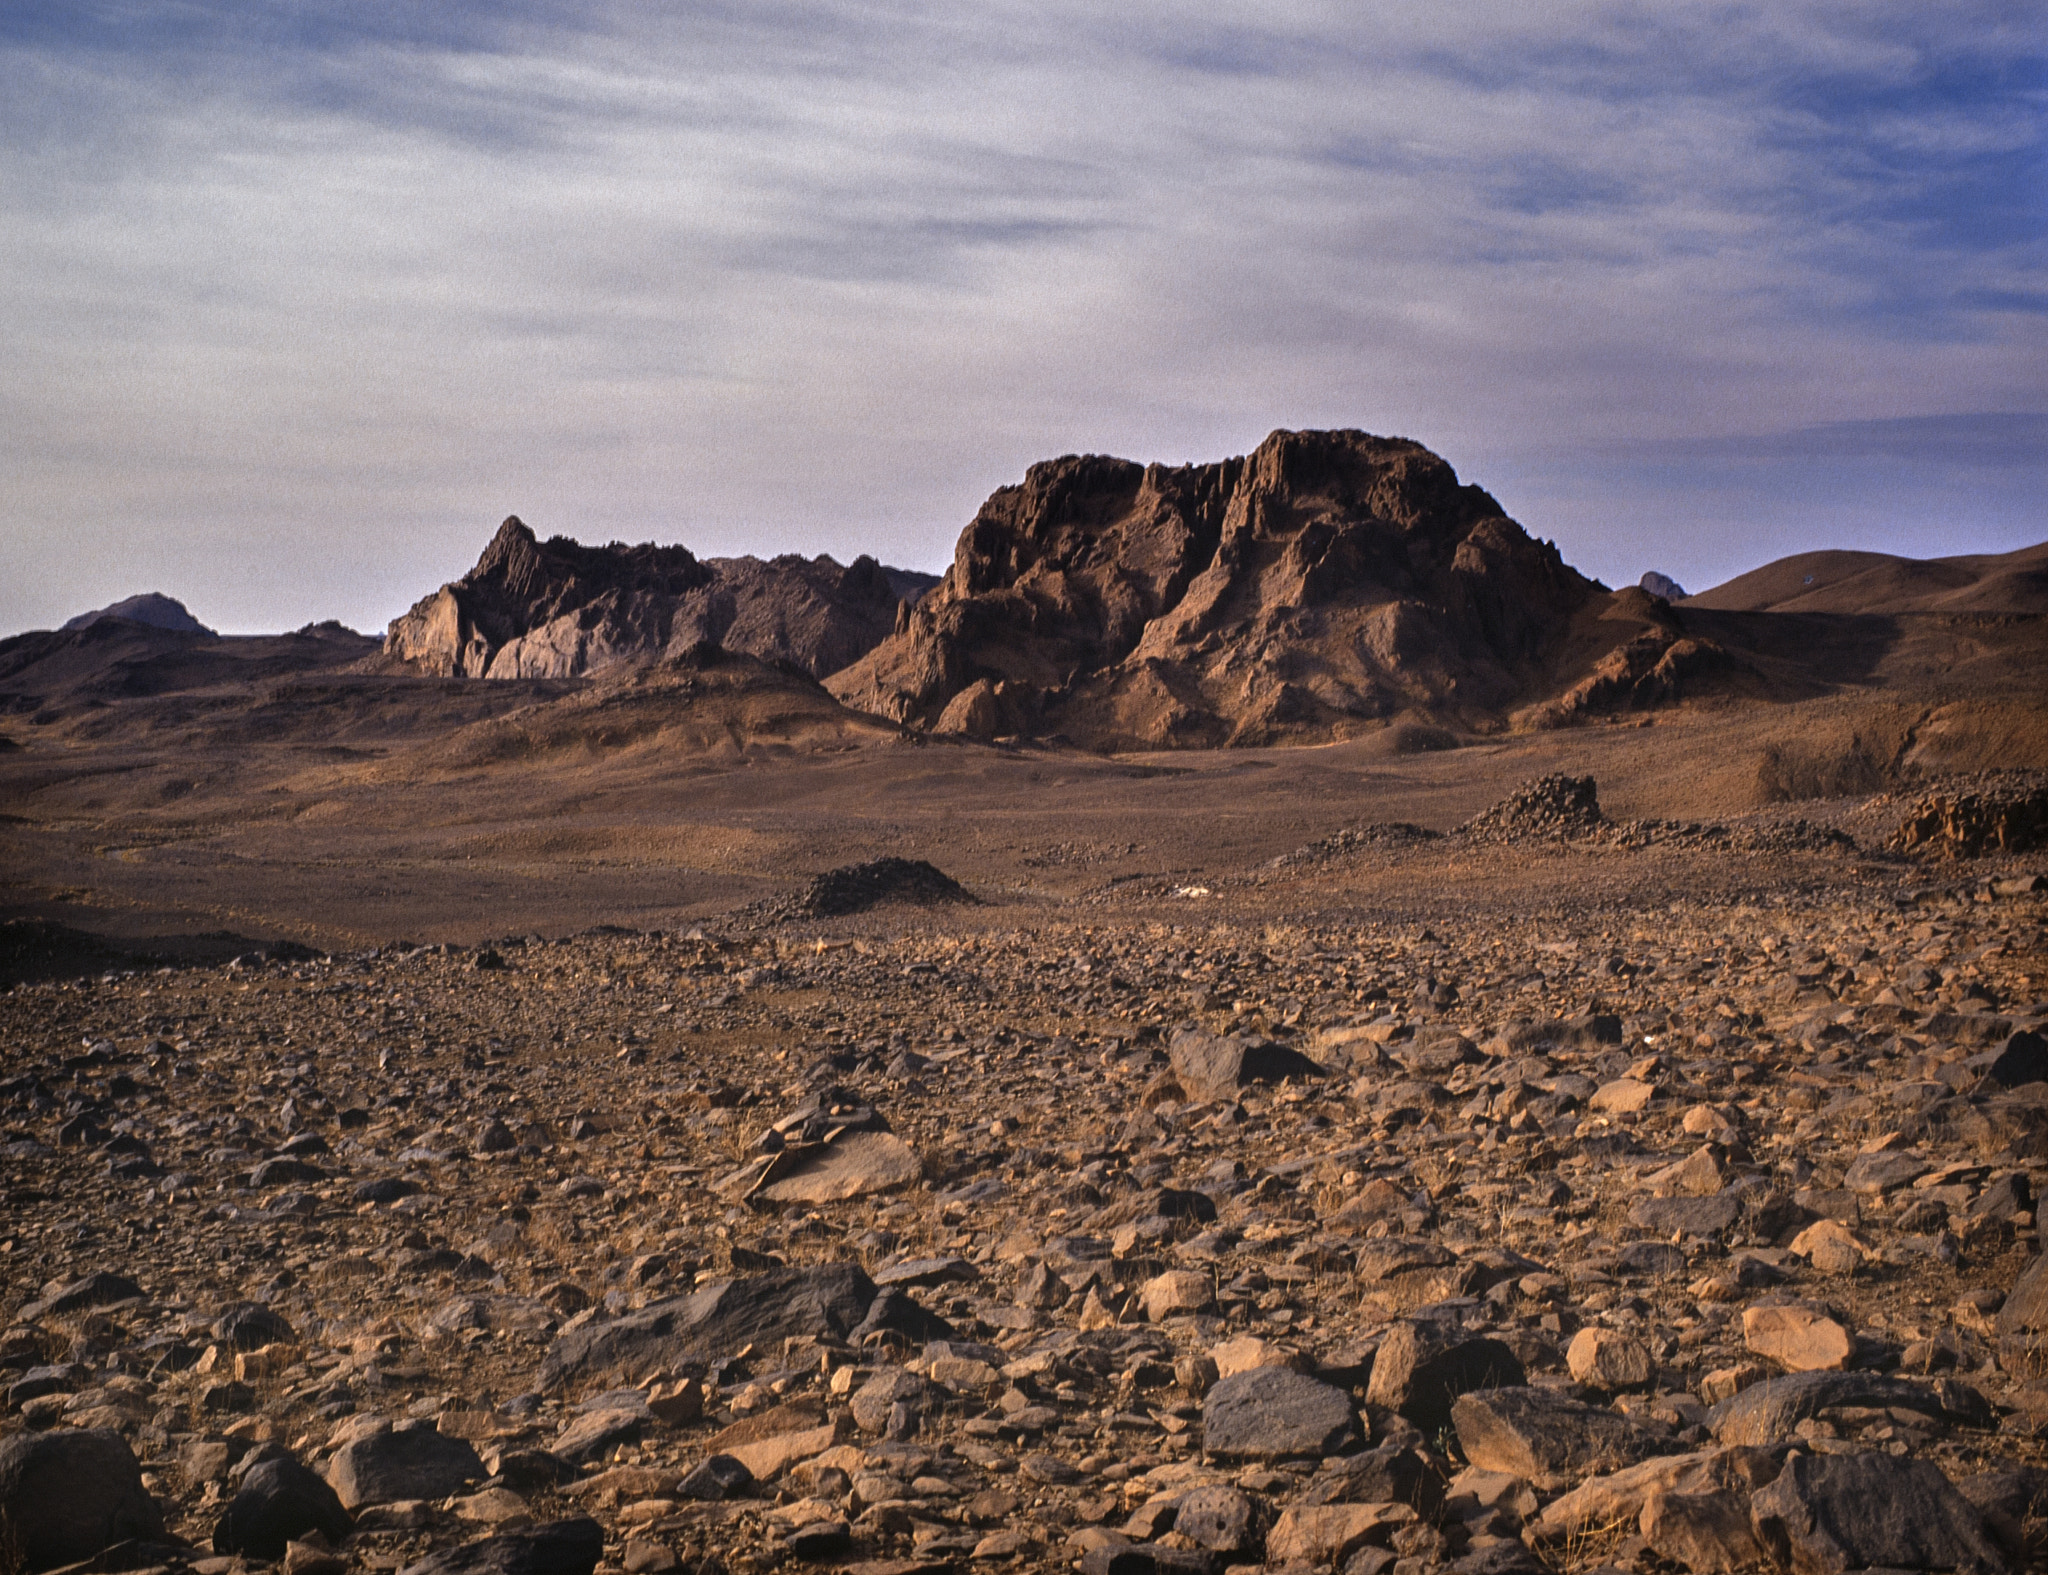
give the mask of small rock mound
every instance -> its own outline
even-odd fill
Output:
[[[888,857],[833,869],[814,878],[804,890],[782,906],[780,912],[791,918],[831,918],[858,914],[890,901],[921,906],[976,903],[976,899],[953,879],[928,861]]]
[[[1532,781],[1459,828],[1461,834],[1471,839],[1500,843],[1570,840],[1595,834],[1608,824],[1599,804],[1594,778],[1553,773]]]
[[[1271,867],[1280,868],[1320,864],[1368,849],[1384,847],[1404,847],[1437,839],[1441,834],[1408,822],[1371,823],[1344,829],[1270,860]]]
[[[2048,844],[2048,784],[2029,787],[2008,786],[1977,792],[1929,795],[1916,803],[1886,845],[1893,851],[1943,857],[1977,857],[1991,854],[2022,852]]]

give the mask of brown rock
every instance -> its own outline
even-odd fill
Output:
[[[1589,1326],[1580,1330],[1567,1349],[1566,1360],[1573,1377],[1580,1382],[1611,1391],[1639,1388],[1649,1383],[1654,1372],[1654,1363],[1648,1351],[1640,1342],[1618,1331],[1595,1326]]]
[[[1838,1321],[1816,1309],[1793,1305],[1750,1307],[1744,1311],[1743,1326],[1745,1344],[1750,1351],[1775,1361],[1791,1372],[1843,1369],[1856,1348],[1853,1336]]]
[[[1305,1564],[1322,1566],[1342,1562],[1355,1550],[1370,1543],[1383,1543],[1394,1527],[1416,1522],[1415,1510],[1404,1504],[1340,1504],[1296,1505],[1283,1510],[1266,1537],[1266,1558],[1269,1565]]]
[[[1752,1568],[1767,1561],[1767,1553],[1753,1530],[1746,1498],[1727,1491],[1676,1493],[1657,1488],[1646,1498],[1638,1526],[1643,1538],[1657,1554],[1685,1567],[1696,1575],[1719,1575],[1723,1572]]]

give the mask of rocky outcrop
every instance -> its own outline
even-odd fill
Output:
[[[469,573],[425,598],[389,626],[385,652],[433,675],[502,678],[574,677],[677,655],[708,643],[822,677],[857,659],[896,627],[899,603],[931,578],[884,568],[865,555],[844,567],[828,557],[699,559],[685,547],[645,544],[588,547],[560,535],[543,542],[517,517],[508,518]]]
[[[1455,716],[1494,716],[1525,693],[1571,616],[1602,590],[1567,566],[1552,545],[1531,539],[1482,488],[1461,484],[1449,464],[1417,443],[1354,431],[1278,432],[1247,457],[1179,468],[1078,455],[1032,466],[1022,484],[995,492],[960,538],[950,572],[887,639],[827,685],[847,704],[908,724],[981,736],[1022,731],[1060,733],[1097,748],[1305,742],[1363,731],[1412,707]]]
[[[1935,856],[1973,858],[1998,853],[2020,853],[2048,844],[2048,786],[2032,783],[2010,783],[1975,792],[1928,794],[1913,805],[1887,844],[1893,851]]]

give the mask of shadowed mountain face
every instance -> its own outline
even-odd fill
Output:
[[[202,624],[177,599],[155,592],[148,592],[129,597],[105,607],[76,616],[62,626],[62,631],[74,631],[105,620],[119,620],[174,632],[210,636],[215,632]]]
[[[1034,465],[1021,485],[997,491],[961,536],[951,571],[886,640],[827,685],[849,705],[907,723],[974,735],[1055,731],[1096,747],[1156,747],[1339,738],[1409,708],[1472,718],[1504,712],[1546,671],[1571,619],[1604,592],[1523,531],[1482,488],[1460,484],[1450,465],[1416,443],[1355,432],[1279,432],[1246,457],[1174,469],[1087,455]]]
[[[823,677],[857,659],[895,626],[899,598],[930,583],[930,577],[882,567],[865,555],[844,568],[828,557],[699,559],[685,547],[652,545],[588,547],[559,535],[543,543],[515,516],[507,519],[472,571],[418,603],[390,626],[384,649],[422,672],[439,676],[542,678],[574,677],[677,656],[706,643]]]

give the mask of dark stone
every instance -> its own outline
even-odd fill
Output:
[[[350,1442],[337,1451],[327,1467],[327,1478],[347,1508],[405,1499],[443,1498],[488,1475],[481,1460],[467,1441],[441,1434],[430,1421],[397,1426]]]
[[[1522,1543],[1503,1539],[1476,1548],[1444,1566],[1451,1575],[1550,1575],[1549,1567],[1540,1560]]]
[[[1777,1377],[1752,1385],[1712,1408],[1707,1423],[1717,1441],[1724,1446],[1768,1447],[1791,1440],[1798,1423],[1835,1406],[1909,1409],[1938,1419],[1947,1413],[1940,1396],[1934,1388],[1862,1371],[1838,1372],[1817,1371]]]
[[[1465,1457],[1472,1466],[1520,1475],[1539,1485],[1561,1485],[1564,1480],[1612,1472],[1675,1448],[1671,1440],[1612,1410],[1587,1404],[1553,1390],[1523,1386],[1481,1390],[1460,1395],[1451,1408],[1452,1421]]]
[[[211,1327],[214,1340],[236,1350],[255,1350],[274,1343],[299,1344],[297,1332],[283,1316],[267,1306],[253,1302],[237,1302],[222,1310]]]
[[[2048,1081],[2048,1037],[2031,1030],[2020,1030],[2009,1036],[1998,1049],[1970,1057],[1965,1064],[1972,1070],[2006,1088]]]
[[[1851,1569],[1955,1570],[1971,1575],[2000,1575],[2012,1566],[1987,1531],[1981,1515],[1931,1462],[1879,1454],[1810,1456],[1794,1453],[1774,1481],[1752,1494],[1751,1513],[1759,1537],[1782,1564],[1789,1564],[1808,1575],[1829,1575]]]
[[[61,1315],[139,1298],[144,1294],[137,1282],[125,1276],[105,1271],[96,1271],[66,1284],[48,1296],[22,1307],[18,1315],[20,1322],[32,1322],[49,1315]]]
[[[89,1370],[77,1362],[31,1367],[8,1387],[6,1399],[9,1410],[17,1410],[28,1401],[50,1394],[74,1392]]]
[[[845,1522],[836,1519],[809,1522],[793,1530],[786,1539],[785,1546],[796,1557],[808,1560],[821,1560],[837,1558],[853,1550],[853,1540],[850,1528]]]
[[[1213,1223],[1217,1217],[1216,1203],[1208,1194],[1198,1191],[1162,1187],[1140,1194],[1133,1206],[1132,1218],[1157,1217],[1172,1220],[1189,1220],[1199,1223]]]
[[[600,1460],[619,1444],[639,1439],[651,1420],[643,1404],[640,1408],[608,1407],[592,1410],[570,1422],[550,1446],[550,1452],[563,1460],[582,1466]]]
[[[588,1518],[576,1518],[482,1539],[438,1552],[406,1568],[401,1575],[591,1575],[603,1552],[604,1532],[597,1522]]]
[[[1080,1564],[1081,1575],[1218,1575],[1228,1562],[1224,1555],[1205,1549],[1186,1549],[1145,1543],[1093,1548],[1085,1555]]]
[[[638,1377],[659,1367],[720,1360],[747,1344],[777,1342],[792,1336],[854,1336],[877,1300],[876,1288],[858,1264],[842,1263],[791,1267],[710,1283],[691,1296],[665,1301],[609,1323],[590,1325],[558,1337],[542,1364],[538,1387],[548,1392],[613,1376]]]
[[[1677,1231],[1695,1237],[1714,1237],[1729,1229],[1742,1214],[1740,1198],[1725,1192],[1711,1197],[1640,1198],[1630,1209],[1630,1221],[1639,1228],[1665,1237]]]
[[[1320,1458],[1358,1440],[1358,1428],[1350,1398],[1341,1390],[1284,1367],[1262,1367],[1221,1380],[1207,1393],[1202,1407],[1204,1452],[1217,1458],[1258,1459],[1300,1457]]]
[[[125,1540],[161,1538],[165,1530],[161,1510],[142,1483],[140,1465],[121,1436],[110,1429],[58,1430],[12,1437],[0,1444],[0,1542],[23,1571],[36,1572],[88,1559]]]
[[[1288,1077],[1299,1079],[1324,1077],[1323,1068],[1299,1052],[1264,1039],[1212,1035],[1197,1029],[1183,1029],[1175,1033],[1168,1049],[1173,1071],[1184,1092],[1193,1100],[1231,1099],[1242,1088],[1257,1083],[1276,1083]]]
[[[216,1525],[212,1544],[217,1554],[240,1554],[267,1562],[283,1558],[286,1544],[317,1530],[331,1543],[337,1544],[352,1531],[352,1519],[329,1484],[295,1457],[270,1458],[253,1467]]]
[[[1860,1155],[1850,1164],[1843,1178],[1843,1185],[1849,1191],[1861,1194],[1885,1194],[1907,1185],[1930,1169],[1929,1162],[1908,1152],[1887,1152]]]
[[[957,1338],[958,1331],[944,1318],[928,1309],[900,1289],[892,1287],[877,1293],[866,1314],[848,1337],[852,1344],[863,1344],[872,1333],[892,1333],[915,1345]]]
[[[1401,1413],[1434,1441],[1451,1427],[1451,1404],[1460,1395],[1473,1390],[1522,1385],[1527,1372],[1514,1352],[1501,1341],[1482,1336],[1468,1336],[1455,1325],[1433,1319],[1419,1318],[1397,1322],[1387,1331],[1375,1356],[1366,1398],[1370,1404]]]
[[[1195,1488],[1180,1500],[1173,1530],[1204,1548],[1229,1553],[1246,1548],[1251,1540],[1256,1513],[1254,1504],[1245,1493],[1224,1484]]]
[[[1618,1256],[1618,1267],[1628,1274],[1652,1277],[1660,1277],[1683,1272],[1687,1264],[1687,1256],[1683,1249],[1667,1242],[1636,1241],[1623,1245]]]
[[[554,1488],[573,1480],[578,1476],[577,1469],[548,1450],[528,1448],[502,1453],[494,1462],[493,1480],[522,1496]]]
[[[682,1478],[677,1491],[687,1498],[708,1502],[714,1502],[749,1494],[754,1486],[753,1474],[742,1462],[728,1455],[716,1454],[707,1458]]]
[[[263,1190],[274,1186],[312,1183],[326,1179],[326,1173],[316,1166],[294,1157],[284,1156],[265,1160],[250,1173],[249,1185],[256,1190]]]
[[[1328,1461],[1302,1496],[1306,1504],[1406,1502],[1426,1519],[1433,1519],[1445,1498],[1446,1480],[1436,1463],[1414,1449],[1388,1443],[1360,1454]]]
[[[388,1204],[423,1191],[421,1185],[409,1178],[400,1176],[386,1176],[367,1179],[357,1184],[351,1191],[351,1198],[358,1203]]]

